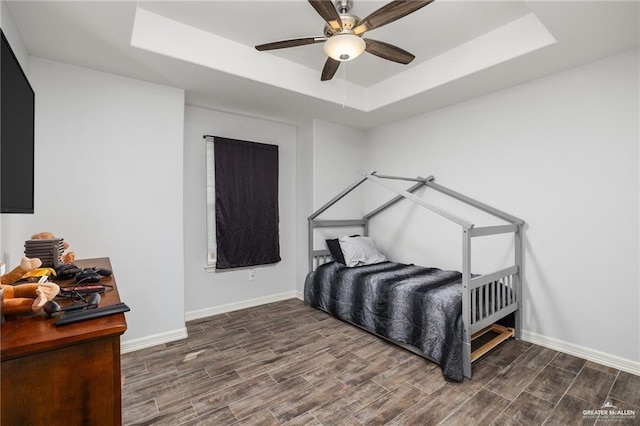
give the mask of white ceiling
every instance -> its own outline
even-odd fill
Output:
[[[306,1],[105,1],[6,1],[7,7],[31,55],[186,89],[187,104],[295,123],[316,118],[366,129],[406,118],[638,47],[639,43],[639,9],[636,1],[562,1],[548,2],[439,0],[400,20],[366,33],[366,37],[394,44],[414,54],[417,58],[407,67],[366,54],[341,66],[333,80],[320,83],[320,72],[326,58],[319,44],[266,52],[255,51],[253,45],[286,39],[322,35],[324,21]],[[354,0],[353,14],[364,17],[387,2]]]

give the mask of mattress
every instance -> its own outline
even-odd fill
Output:
[[[312,307],[320,309],[342,320],[358,325],[366,330],[386,338],[412,347],[439,364],[446,379],[460,382],[463,378],[462,343],[463,337],[461,272],[391,262],[355,267],[347,267],[337,262],[331,262],[320,266],[305,279],[304,301]]]

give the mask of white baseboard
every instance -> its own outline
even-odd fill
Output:
[[[640,362],[626,359],[599,351],[541,335],[527,330],[522,330],[522,340],[555,350],[585,359],[603,365],[621,370],[636,375],[640,375]]]
[[[301,299],[302,292],[294,291],[282,293],[253,299],[251,299],[229,304],[212,307],[200,310],[185,312],[185,320],[189,321],[238,310],[275,302],[293,298]]]
[[[129,341],[122,342],[121,347],[121,353],[127,353],[174,341],[184,339],[188,337],[187,330],[185,326],[184,328],[168,332]]]

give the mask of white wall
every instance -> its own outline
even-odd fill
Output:
[[[313,212],[321,207],[347,187],[362,177],[360,173],[365,168],[365,156],[366,144],[365,133],[360,130],[315,119],[313,123]],[[361,186],[320,215],[318,219],[360,219],[365,212],[364,199],[365,189]],[[314,235],[314,249],[325,249],[327,244],[323,241],[327,238],[334,238],[340,235],[362,234],[362,227],[349,228],[341,227],[337,228],[325,228],[317,229]]]
[[[314,210],[313,199],[314,195],[313,186],[313,122],[311,121],[302,125],[298,126],[297,132],[296,155],[296,218],[297,222],[296,233],[296,251],[297,255],[296,259],[296,289],[299,298],[302,298],[302,294],[304,290],[304,283],[306,276],[309,271],[308,262],[308,223],[307,219]]]
[[[438,182],[527,220],[524,296],[524,337],[640,372],[639,245],[639,151],[639,90],[638,51],[623,54],[375,130],[370,133],[369,163],[390,174],[415,175],[434,174]],[[434,219],[436,226],[424,228],[425,221],[415,221],[404,231],[403,224],[424,213],[405,208],[387,216],[381,224],[388,232],[376,235],[397,259],[430,264],[435,260],[451,267],[458,266],[461,240],[458,228]],[[499,258],[508,258],[508,249],[494,248]],[[483,262],[474,262],[472,269],[482,272]],[[409,241],[407,245],[397,244],[394,239]]]
[[[0,25],[4,34],[12,48],[12,49],[24,71],[28,74],[29,66],[29,54],[22,38],[4,1],[0,1]]]
[[[187,106],[185,112],[184,172],[184,229],[185,269],[185,305],[188,319],[197,318],[283,298],[295,297],[296,282],[296,196],[296,128],[290,125]],[[208,272],[204,269],[206,258],[206,190],[205,145],[203,134],[279,145],[279,187],[280,241],[281,261],[276,264],[217,272]],[[255,280],[249,281],[249,269],[256,269]]]
[[[68,241],[78,258],[110,257],[122,299],[132,310],[126,314],[129,329],[122,338],[123,348],[154,336],[184,334],[183,232],[183,165],[182,160],[184,91],[33,57],[30,66],[30,79],[36,94],[36,139],[35,214],[27,216],[19,233],[11,228],[12,240],[4,248],[11,251],[14,259],[20,257],[24,241],[34,232],[50,231]],[[4,231],[13,226],[6,219],[3,223]]]
[[[359,173],[365,167],[365,133],[360,130],[315,119],[313,125],[313,146],[314,208],[317,209],[333,198],[336,194],[361,177]],[[321,217],[327,219],[352,219],[363,214],[363,191],[357,191],[340,201],[336,206],[328,211]]]

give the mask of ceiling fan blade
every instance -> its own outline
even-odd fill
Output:
[[[365,51],[381,58],[403,64],[408,64],[416,57],[407,51],[393,45],[380,41],[363,38],[366,44]]]
[[[308,37],[304,38],[300,38],[287,40],[278,41],[254,46],[258,51],[262,51],[278,49],[307,45],[318,43],[326,41],[326,37]]]
[[[311,5],[316,11],[327,23],[334,31],[342,31],[342,21],[339,14],[334,5],[332,1],[328,0],[308,0]]]
[[[340,61],[335,60],[330,57],[328,57],[323,68],[321,77],[321,81],[326,81],[331,80],[337,71],[340,64]]]
[[[354,34],[359,35],[363,33],[393,22],[418,10],[434,1],[435,0],[395,0],[378,9],[360,21],[353,30]]]

